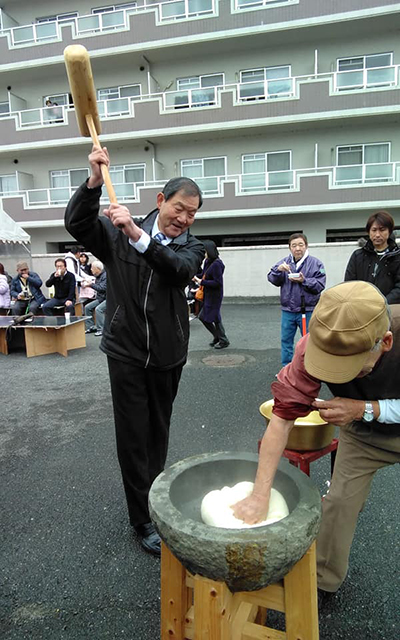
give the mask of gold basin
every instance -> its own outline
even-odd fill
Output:
[[[321,417],[318,411],[313,410],[305,417],[297,418],[295,422],[294,427],[290,433],[286,447],[291,450],[304,451],[309,451],[322,449],[330,444],[334,436],[334,432],[335,426],[324,421]],[[271,418],[274,401],[272,399],[263,403],[259,408],[260,413],[265,417],[267,427]]]

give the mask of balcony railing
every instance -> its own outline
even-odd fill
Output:
[[[235,0],[235,10],[245,9],[264,8],[271,7],[278,4],[287,4],[295,2],[295,4],[299,0]]]
[[[289,77],[280,79],[239,83],[238,86],[238,100],[241,101],[262,100],[281,97],[294,97],[294,78]]]
[[[144,4],[136,7],[85,15],[59,21],[55,21],[18,26],[10,28],[5,28],[0,32],[10,34],[10,43],[11,47],[26,46],[33,44],[61,40],[61,25],[72,24],[73,36],[84,36],[88,34],[102,34],[114,30],[127,30],[129,26],[129,15],[133,13],[139,13],[151,11],[156,11],[159,22],[191,19],[209,15],[217,15],[217,0],[167,0],[167,1],[151,4]]]
[[[17,115],[17,125],[19,128],[36,127],[45,126],[64,123],[66,121],[65,112],[66,107],[62,105],[57,105],[57,106],[37,108],[38,109],[30,109],[12,113],[11,115]]]
[[[360,184],[394,182],[395,178],[395,163],[390,162],[388,163],[376,163],[353,165],[348,165],[338,166],[334,168],[334,184],[342,186],[356,184]]]
[[[278,191],[285,192],[296,190],[300,190],[300,177],[309,177],[326,174],[329,178],[329,188],[358,187],[366,185],[372,186],[384,183],[389,184],[400,184],[400,162],[356,165],[310,168],[290,170],[250,173],[221,176],[213,176],[194,178],[202,190],[206,198],[224,196],[224,186],[228,183],[235,183],[236,196],[256,194],[266,194]],[[63,187],[9,191],[0,193],[3,197],[23,196],[27,208],[33,208],[57,206],[65,206],[78,187],[67,187]],[[119,202],[140,202],[140,188],[163,188],[166,179],[155,181],[144,181],[132,183],[114,183],[114,188]],[[108,202],[107,195],[103,189],[102,202]]]
[[[335,91],[363,89],[378,87],[388,87],[398,85],[398,65],[394,66],[389,66],[358,70],[343,71],[335,72]]]

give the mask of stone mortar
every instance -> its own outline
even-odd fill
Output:
[[[289,510],[289,515],[280,521],[266,526],[249,529],[225,529],[209,526],[202,522],[200,509],[202,499],[209,491],[238,483],[245,480],[254,482],[259,456],[250,453],[222,452],[195,456],[176,463],[158,476],[152,486],[149,497],[150,513],[162,539],[172,552],[191,573],[226,583],[232,592],[257,590],[279,581],[298,562],[308,549],[317,535],[321,517],[321,497],[310,478],[284,460],[280,462],[273,485],[285,497]]]

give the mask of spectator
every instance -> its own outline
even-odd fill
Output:
[[[223,297],[223,276],[225,265],[219,257],[219,253],[215,243],[211,240],[204,240],[203,242],[206,252],[206,257],[200,279],[196,275],[193,279],[196,283],[204,287],[204,295],[203,304],[198,317],[207,330],[212,334],[213,339],[210,345],[216,349],[222,349],[228,347],[230,343],[227,337],[222,323],[221,312],[221,308]]]
[[[12,309],[12,314],[18,316],[30,311],[36,316],[38,309],[47,301],[41,290],[42,281],[38,274],[34,272],[30,272],[27,262],[19,262],[16,266],[18,275],[12,279],[10,290],[11,298],[16,301]]]
[[[306,316],[306,328],[308,332],[308,323],[314,308],[318,302],[321,292],[325,287],[326,282],[325,269],[321,261],[314,257],[309,255],[307,237],[302,233],[294,233],[289,238],[289,244],[290,254],[273,266],[267,276],[269,282],[280,288],[280,296],[282,313],[281,322],[281,356],[282,366],[286,366],[293,358],[294,339],[298,327],[302,333],[302,315]]]
[[[48,97],[45,102],[47,119],[48,119],[50,123],[61,123],[64,121],[63,116],[63,112],[62,107],[59,106],[58,103],[54,102]]]
[[[75,315],[75,310],[74,306],[75,302],[75,292],[76,284],[74,275],[67,270],[66,261],[64,258],[58,258],[55,262],[55,270],[46,282],[46,286],[49,287],[54,286],[54,297],[46,301],[42,306],[43,312],[46,316],[51,316],[53,308],[56,307],[64,306],[66,311],[70,311],[71,315]]]
[[[92,274],[91,270],[91,266],[89,262],[89,257],[86,253],[82,252],[81,251],[79,258],[81,275],[84,277],[84,273],[85,274],[90,276]]]
[[[10,293],[10,289],[5,272],[4,267],[2,263],[0,263],[0,308],[9,308],[11,301]]]
[[[95,260],[92,264],[91,270],[95,278],[95,283],[91,280],[86,280],[83,284],[94,291],[97,295],[96,299],[86,304],[85,311],[85,315],[90,316],[85,322],[86,326],[86,333],[94,332],[96,336],[101,336],[103,331],[104,323],[104,317],[106,306],[106,298],[107,276],[103,263],[101,261]],[[94,321],[94,312],[96,309],[96,325]]]
[[[74,246],[65,254],[64,258],[66,262],[66,267],[68,271],[74,275],[76,283],[80,285],[84,278],[84,274],[81,273],[81,267],[80,258],[81,252],[78,246]]]
[[[385,295],[389,304],[400,304],[400,250],[396,243],[393,235],[394,227],[394,221],[391,215],[385,211],[379,211],[368,218],[366,228],[369,238],[363,247],[353,252],[346,268],[345,281],[360,280],[372,283]]]

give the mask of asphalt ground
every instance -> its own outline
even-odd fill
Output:
[[[89,334],[86,349],[71,351],[66,359],[57,354],[27,359],[23,351],[0,357],[1,379],[0,475],[1,527],[0,639],[4,640],[51,639],[79,640],[122,639],[154,640],[159,638],[160,589],[159,584],[159,560],[143,552],[129,526],[115,449],[109,385],[105,356],[98,350],[99,338]],[[223,306],[223,319],[232,346],[219,353],[209,347],[210,337],[197,319],[192,322],[189,358],[183,374],[173,413],[168,464],[196,454],[226,450],[255,450],[265,427],[257,407],[270,396],[269,387],[280,365],[279,338],[280,307],[261,304],[228,304]],[[351,555],[349,576],[340,591],[320,614],[320,640],[398,640],[400,625],[398,597],[399,577],[399,466],[381,470],[375,477],[369,500],[359,520]],[[312,464],[311,477],[323,493],[330,474],[330,464],[327,456]],[[321,397],[329,397],[329,392],[322,390]],[[278,614],[274,621],[283,623]]]

